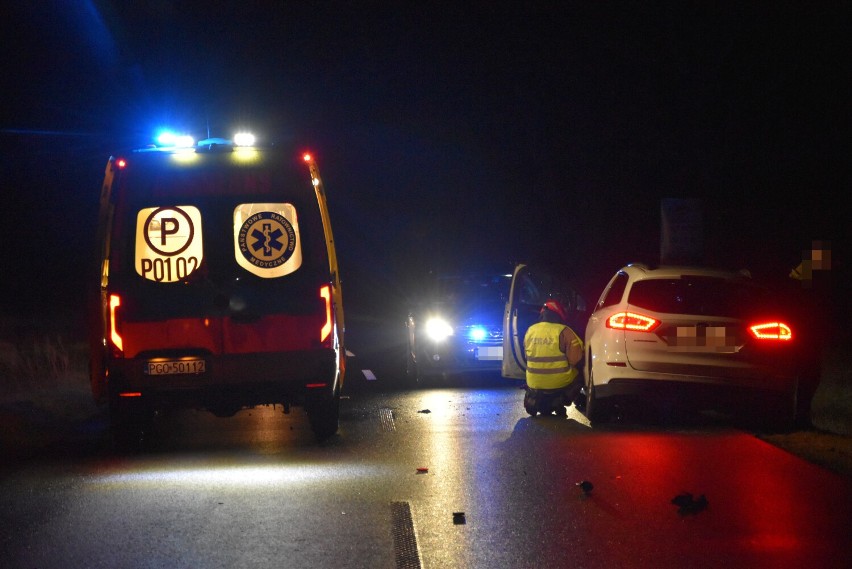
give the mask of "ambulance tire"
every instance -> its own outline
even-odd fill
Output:
[[[340,397],[339,393],[335,393],[335,395],[329,399],[323,399],[309,400],[306,404],[306,410],[311,428],[318,441],[323,441],[331,437],[338,432],[339,425],[340,403]]]
[[[153,413],[143,401],[136,398],[125,399],[114,395],[110,397],[109,410],[110,430],[116,450],[123,451],[133,451],[141,449],[151,428],[153,420]]]

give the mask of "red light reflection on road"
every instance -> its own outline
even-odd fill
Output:
[[[614,465],[608,473],[598,470],[596,490],[617,515],[642,525],[638,533],[662,536],[667,554],[688,559],[695,556],[697,548],[705,547],[706,560],[740,564],[747,558],[751,566],[794,566],[806,560],[823,559],[831,565],[840,552],[832,551],[830,544],[842,542],[838,533],[847,531],[850,515],[848,490],[844,496],[823,492],[813,483],[824,479],[827,487],[838,487],[836,475],[804,462],[749,435],[734,432],[730,434],[603,433],[586,439],[604,459],[600,463]],[[684,492],[707,497],[709,505],[706,510],[692,514],[680,514],[671,499]],[[771,462],[773,466],[768,468],[767,453],[776,454]]]

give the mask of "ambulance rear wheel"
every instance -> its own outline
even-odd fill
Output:
[[[116,448],[120,450],[135,450],[141,448],[153,422],[153,413],[146,403],[141,397],[125,398],[114,395],[110,398],[109,407],[109,417],[111,434]]]
[[[337,433],[339,427],[340,397],[338,393],[329,399],[318,399],[306,402],[306,410],[311,428],[316,438],[321,441],[329,438]]]

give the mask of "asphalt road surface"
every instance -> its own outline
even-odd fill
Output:
[[[519,386],[497,377],[461,377],[415,389],[386,389],[380,380],[354,374],[343,404],[340,433],[327,442],[317,443],[300,408],[287,415],[270,407],[243,411],[228,420],[192,410],[161,417],[149,444],[142,452],[122,453],[113,450],[103,422],[93,420],[59,446],[0,468],[0,557],[5,567],[59,568],[80,567],[351,567],[355,568],[464,567],[794,567],[847,568],[851,566],[852,489],[847,479],[804,461],[718,420],[662,425],[620,423],[593,429],[573,408],[568,418],[529,418],[523,411]],[[587,492],[577,483],[592,483]]]

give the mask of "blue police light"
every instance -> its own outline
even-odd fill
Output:
[[[189,148],[195,146],[195,141],[193,137],[189,135],[179,135],[171,131],[162,131],[157,137],[157,145],[161,147]]]
[[[476,326],[472,327],[469,332],[469,336],[472,341],[479,342],[483,341],[487,337],[487,333],[486,329],[482,326]]]

